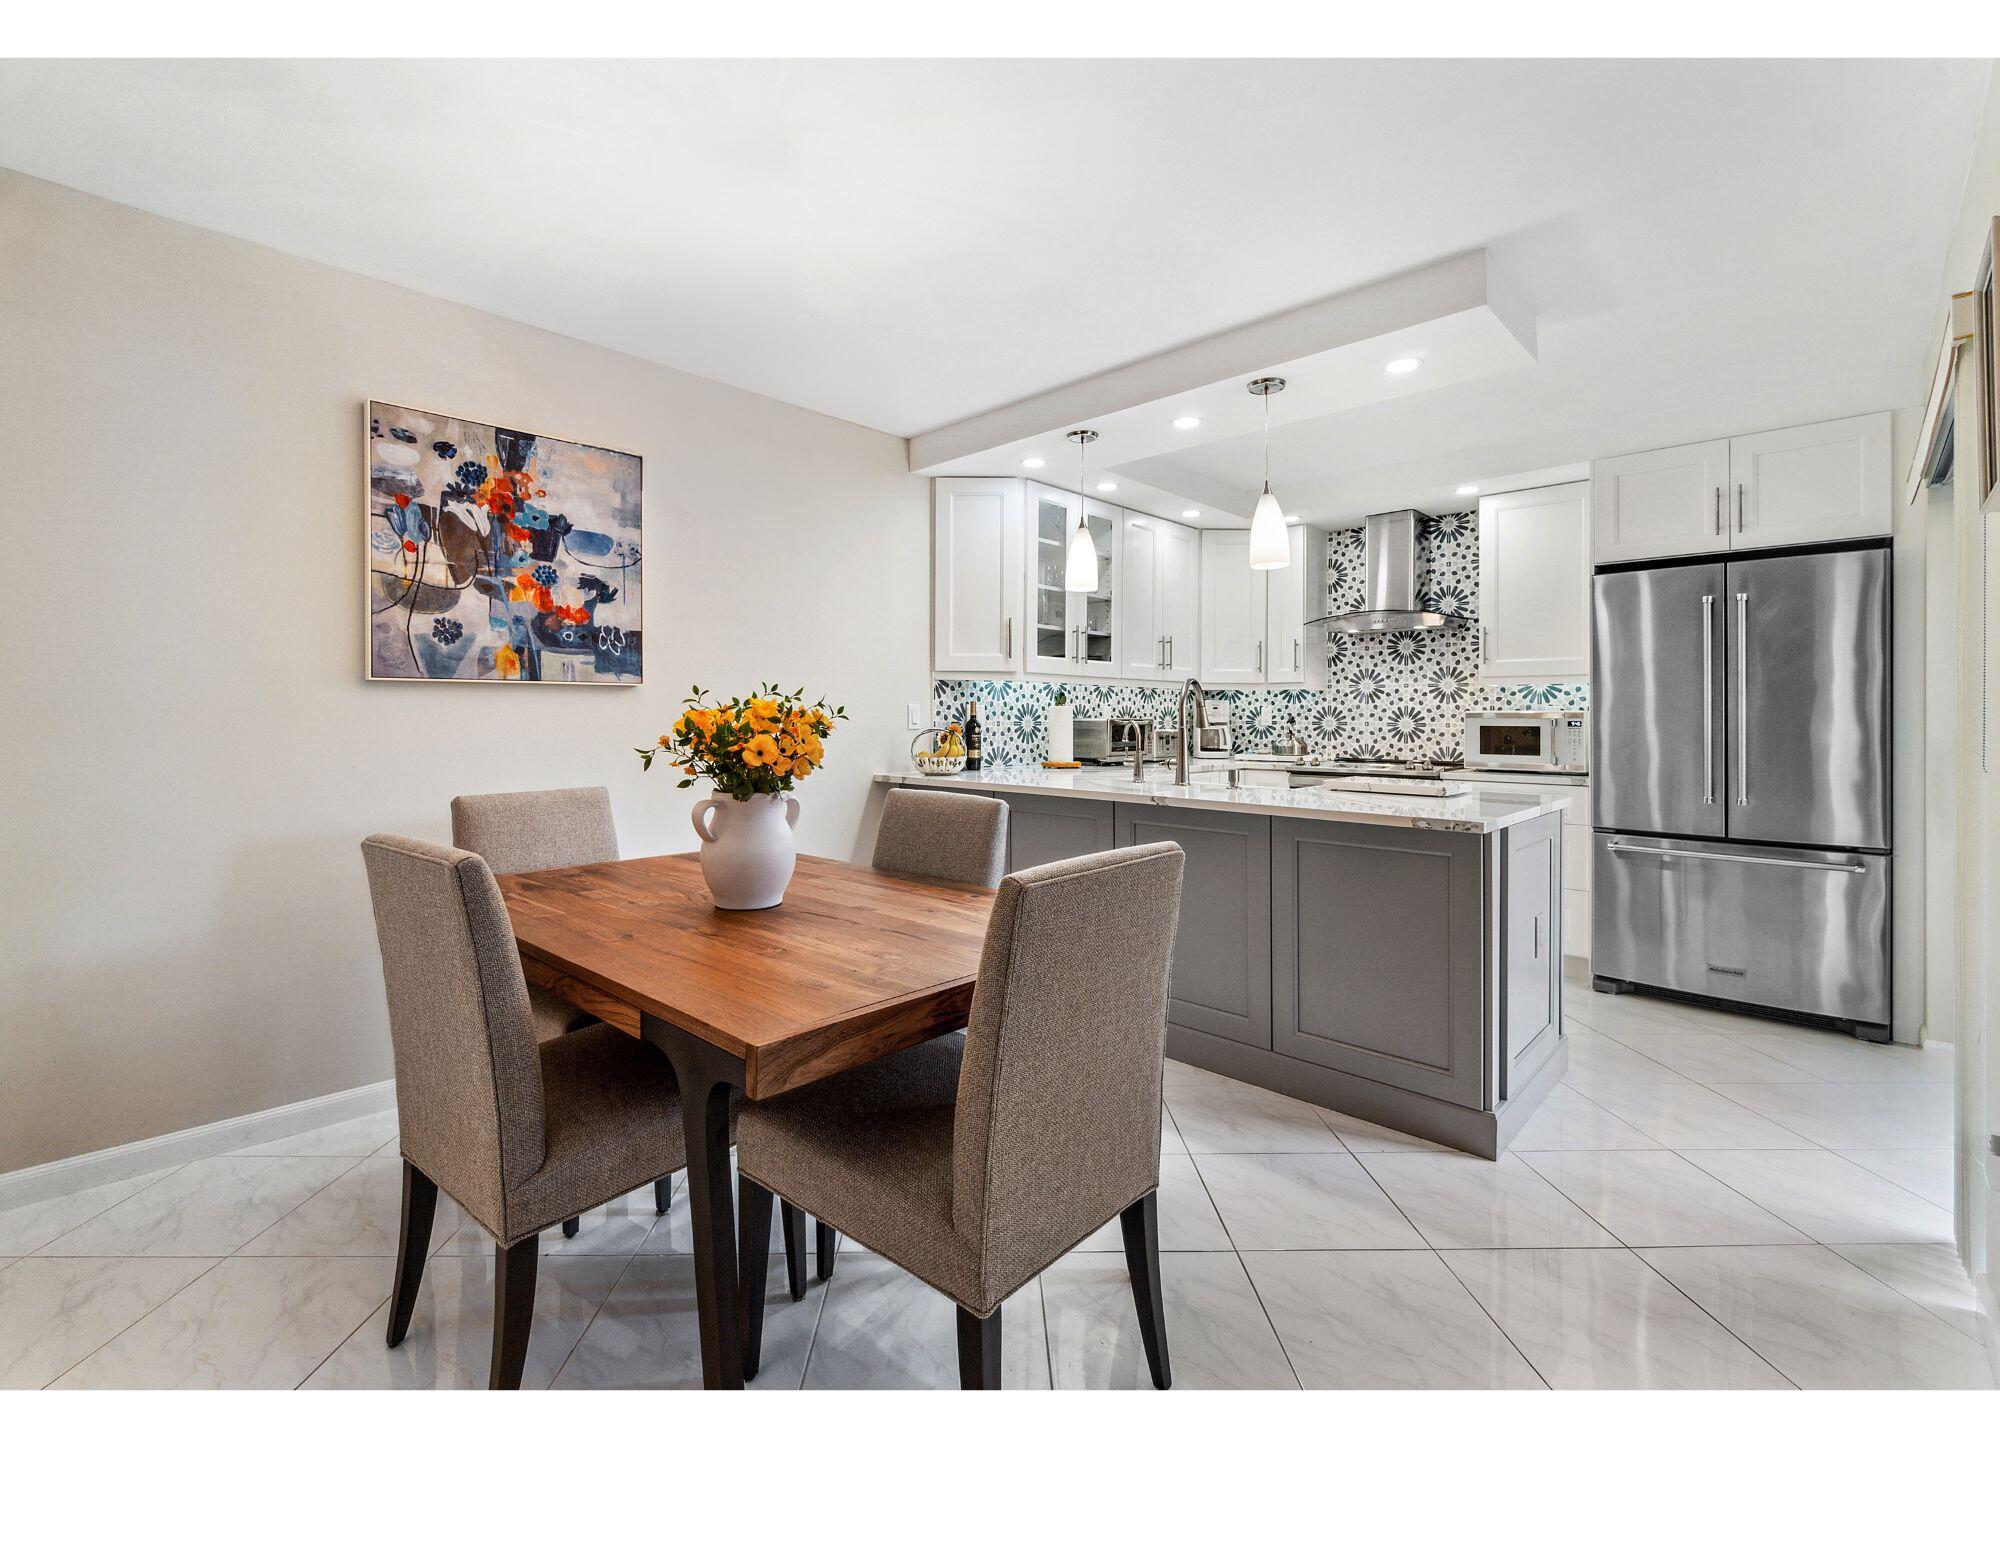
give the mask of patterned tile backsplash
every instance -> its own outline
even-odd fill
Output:
[[[1333,635],[1328,643],[1330,687],[1215,688],[1208,693],[1211,703],[1227,702],[1240,749],[1254,750],[1293,730],[1314,755],[1391,759],[1457,757],[1463,713],[1479,709],[1588,708],[1587,682],[1481,683],[1477,678],[1478,631],[1469,626],[1378,636]],[[1046,716],[1059,688],[1067,690],[1077,718],[1143,716],[1171,726],[1176,710],[1180,685],[1138,686],[1028,679],[936,679],[933,691],[934,722],[960,719],[967,700],[977,700],[986,758],[996,764],[1040,762],[1047,754]],[[1424,607],[1477,619],[1478,529],[1476,513],[1468,512],[1419,520],[1418,589]],[[1327,547],[1328,612],[1359,609],[1363,600],[1363,535],[1357,529],[1337,532]]]

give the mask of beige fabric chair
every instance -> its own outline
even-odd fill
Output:
[[[951,792],[896,788],[886,794],[872,861],[874,868],[995,888],[1006,869],[1009,809],[1003,800]],[[795,1264],[803,1254],[803,1215],[791,1202],[785,1202],[782,1224],[789,1265],[793,1267],[793,1295],[796,1300],[804,1291]],[[823,1220],[816,1221],[816,1272],[821,1281],[831,1279],[835,1262],[834,1230]]]
[[[451,804],[453,846],[481,855],[495,875],[613,861],[620,855],[608,790],[601,786],[454,797]],[[591,1016],[552,993],[530,983],[529,992],[538,1038],[548,1038],[593,1022]]]
[[[1115,1215],[1120,1218],[1149,1368],[1160,1389],[1170,1382],[1157,1259],[1157,1212],[1165,1011],[1183,865],[1178,845],[1161,843],[1084,856],[1006,876],[998,889],[965,1036],[943,1037],[775,1099],[743,1105],[737,1126],[748,1373],[756,1369],[772,1195],[784,1198],[918,1276],[957,1304],[961,1384],[969,1389],[998,1386],[1001,1303]]]
[[[877,868],[990,887],[997,886],[1006,867],[1008,806],[1002,800],[974,795],[895,787],[886,794],[872,864]]]
[[[538,1044],[509,916],[488,865],[476,853],[380,834],[362,843],[381,952],[394,1054],[403,1174],[402,1226],[387,1340],[394,1347],[405,1337],[420,1284],[440,1187],[497,1241],[491,1388],[518,1388],[528,1345],[541,1231],[686,1164],[677,1086],[667,1060],[655,1047],[601,1024]]]
[[[620,855],[608,788],[596,786],[454,797],[451,806],[454,847],[479,854],[495,875],[616,861]],[[545,1040],[596,1023],[592,1016],[549,990],[530,982],[528,992],[537,1038]],[[655,1184],[656,1215],[665,1216],[671,1205],[672,1176],[661,1176]],[[564,1233],[572,1237],[579,1232],[580,1219],[565,1220]]]

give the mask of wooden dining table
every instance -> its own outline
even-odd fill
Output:
[[[698,854],[689,853],[499,876],[527,978],[601,1019],[662,1048],[677,1075],[685,1132],[703,1376],[707,1388],[741,1388],[745,1368],[730,1159],[732,1102],[771,1098],[966,1025],[993,891],[803,855],[782,904],[754,912],[716,909],[702,878]]]

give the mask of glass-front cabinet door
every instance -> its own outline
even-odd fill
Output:
[[[1028,533],[1031,595],[1028,610],[1033,619],[1027,667],[1033,673],[1063,677],[1118,675],[1115,648],[1118,510],[1091,500],[1082,505],[1085,529],[1096,552],[1098,583],[1094,592],[1068,592],[1065,583],[1068,546],[1078,517],[1079,501],[1076,495],[1038,485],[1030,485]]]

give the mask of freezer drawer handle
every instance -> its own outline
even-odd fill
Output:
[[[1704,804],[1715,804],[1714,774],[1712,638],[1713,634],[1713,595],[1704,595],[1701,599],[1703,618],[1702,651],[1703,695],[1704,785]]]
[[[1618,854],[1638,854],[1666,859],[1685,859],[1859,874],[1866,872],[1866,866],[1861,863],[1812,861],[1732,854],[1724,854],[1682,850],[1670,850],[1616,843],[1607,844],[1607,851]]]

